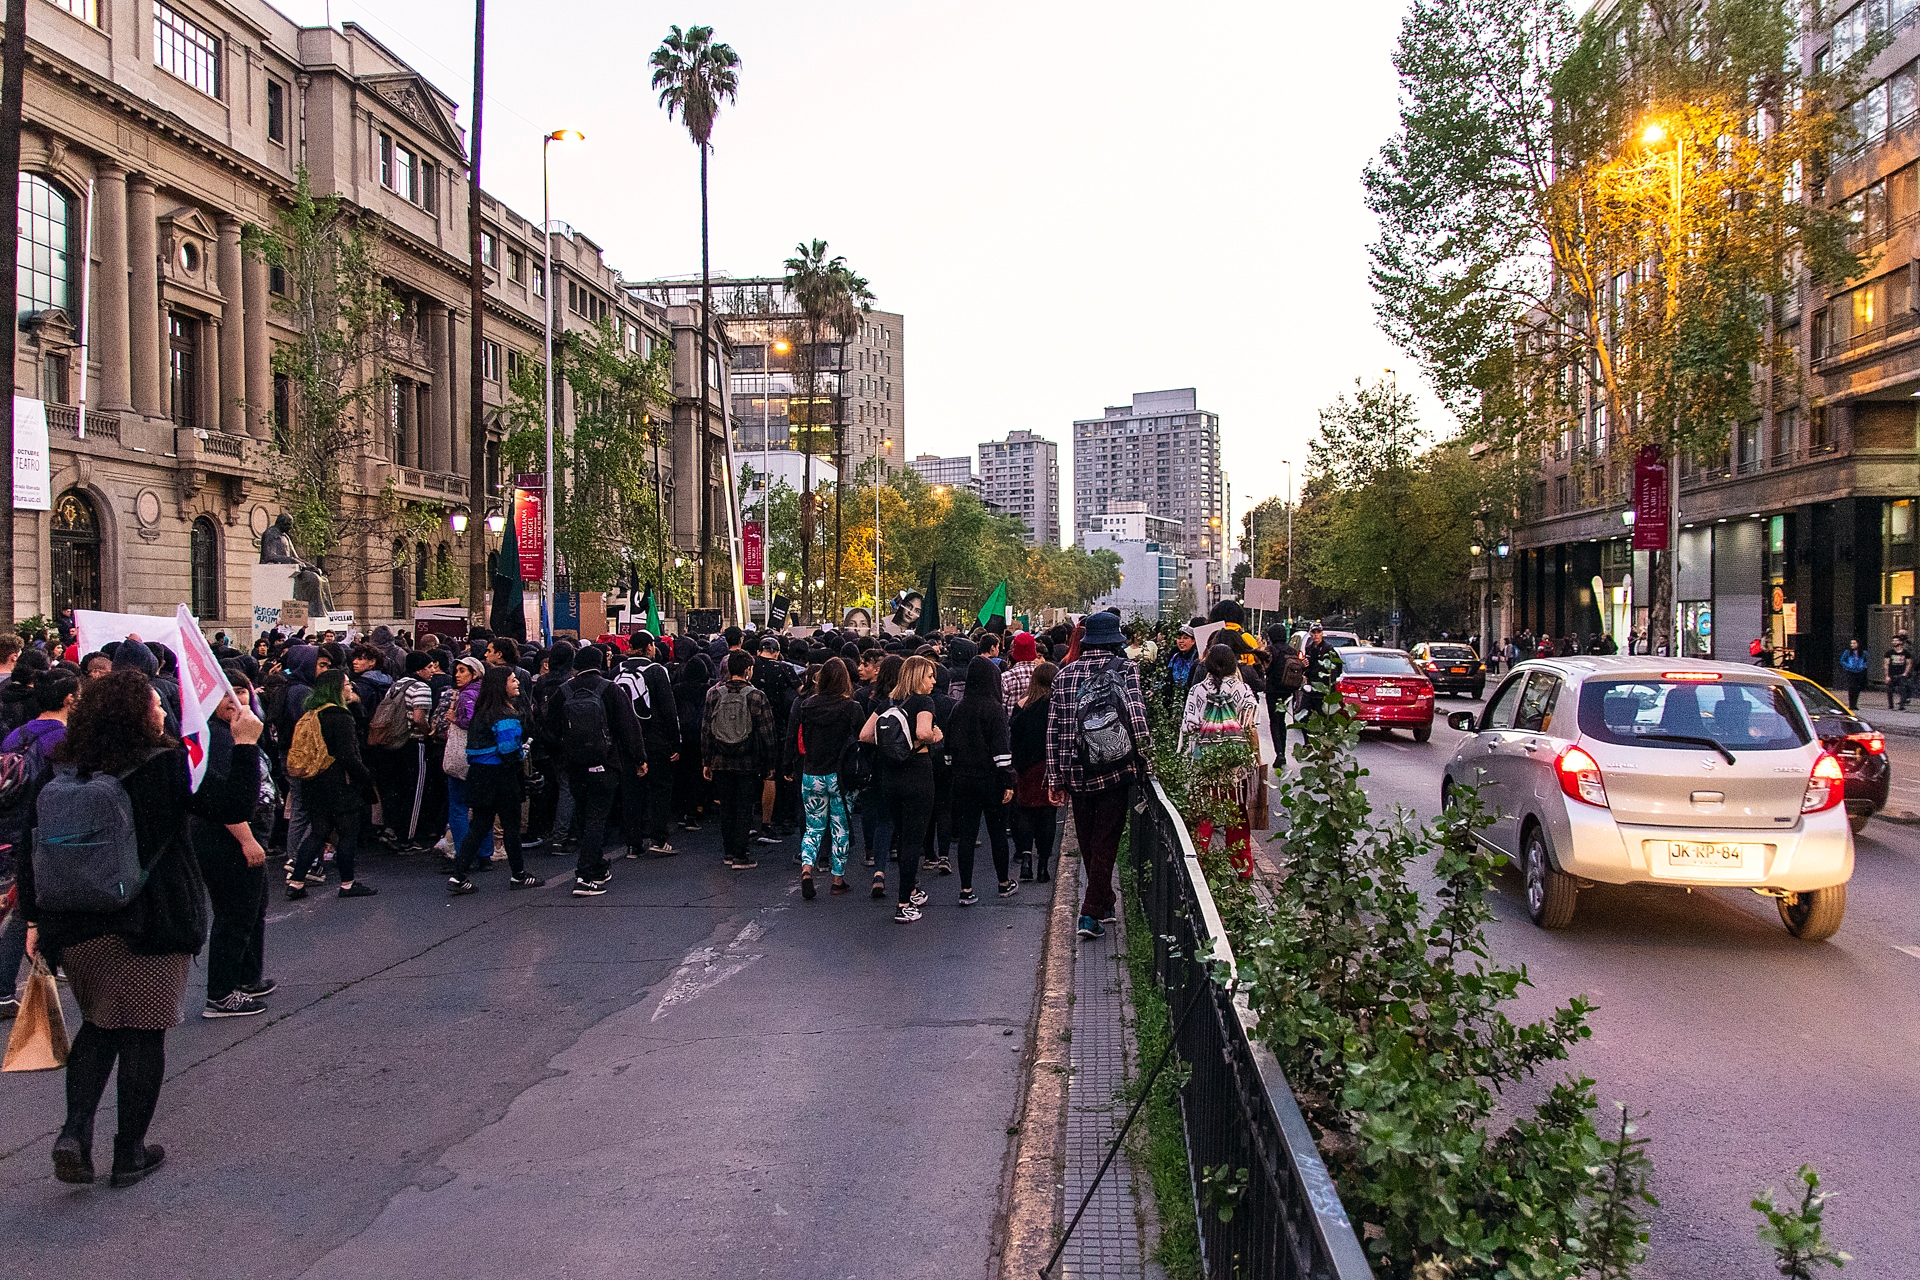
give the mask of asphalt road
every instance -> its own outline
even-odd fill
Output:
[[[1046,915],[1043,893],[996,900],[958,909],[956,877],[934,880],[924,921],[905,927],[863,893],[801,901],[787,845],[760,851],[758,870],[726,871],[711,827],[666,860],[618,861],[608,896],[571,898],[571,859],[534,857],[535,869],[556,878],[540,891],[508,892],[503,868],[479,877],[480,894],[449,901],[437,858],[372,857],[362,868],[381,896],[341,902],[328,891],[270,908],[269,972],[282,983],[267,1017],[207,1022],[195,1015],[169,1038],[169,1078],[150,1137],[169,1149],[167,1166],[131,1190],[107,1188],[112,1089],[95,1138],[99,1184],[74,1188],[52,1180],[48,1152],[63,1113],[61,1073],[0,1076],[0,1269],[6,1276],[289,1277],[965,1277],[985,1274]]]
[[[1746,891],[1600,887],[1582,893],[1572,927],[1550,934],[1528,921],[1518,874],[1505,873],[1490,935],[1496,959],[1526,964],[1532,983],[1515,1012],[1537,1017],[1577,994],[1594,1001],[1593,1038],[1575,1050],[1569,1069],[1594,1077],[1603,1109],[1618,1101],[1644,1113],[1660,1206],[1652,1212],[1651,1259],[1642,1280],[1759,1279],[1774,1274],[1747,1202],[1768,1185],[1789,1196],[1798,1166],[1812,1162],[1835,1197],[1828,1205],[1827,1237],[1855,1257],[1843,1274],[1863,1280],[1911,1280],[1920,1270],[1920,1159],[1915,1158],[1916,1115],[1920,1115],[1920,828],[1874,820],[1859,839],[1846,921],[1828,943],[1801,944],[1782,929],[1773,902]],[[1441,769],[1463,736],[1437,722],[1432,742],[1416,745],[1406,733],[1363,737],[1360,751],[1376,813],[1399,803],[1429,816],[1437,809]],[[1889,739],[1898,785],[1920,799],[1920,741]],[[1442,698],[1439,713],[1476,706],[1465,699]]]

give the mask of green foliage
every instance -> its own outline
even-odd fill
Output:
[[[53,625],[45,614],[35,614],[18,621],[13,629],[18,636],[27,641],[34,641],[46,639],[52,635]]]
[[[1764,1218],[1759,1230],[1760,1240],[1774,1251],[1778,1274],[1791,1280],[1811,1280],[1818,1269],[1827,1265],[1839,1270],[1851,1257],[1827,1244],[1823,1232],[1824,1203],[1832,1193],[1821,1192],[1818,1174],[1811,1165],[1802,1165],[1797,1175],[1804,1188],[1799,1205],[1781,1209],[1776,1206],[1774,1190],[1770,1188],[1751,1202],[1751,1207]]]
[[[467,604],[469,584],[466,566],[450,558],[445,560],[434,559],[429,569],[423,599],[457,599],[463,604]]]

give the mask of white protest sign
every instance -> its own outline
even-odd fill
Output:
[[[83,654],[100,650],[105,644],[137,636],[140,641],[158,643],[175,653],[180,675],[180,708],[182,740],[188,751],[192,788],[197,791],[205,775],[208,726],[212,713],[230,688],[223,672],[187,608],[181,605],[175,617],[74,610],[78,647]]]

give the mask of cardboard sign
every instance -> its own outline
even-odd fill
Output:
[[[305,601],[290,600],[281,602],[278,612],[278,625],[294,629],[304,629],[310,621],[308,605]]]
[[[687,612],[686,631],[689,635],[709,636],[717,634],[722,630],[721,613],[719,609],[692,609]]]
[[[1280,610],[1283,581],[1275,579],[1249,578],[1244,585],[1243,602],[1248,608],[1271,612]]]
[[[767,630],[780,631],[784,629],[788,621],[791,608],[791,601],[783,595],[774,595],[767,624]]]

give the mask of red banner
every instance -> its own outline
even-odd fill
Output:
[[[1634,550],[1667,550],[1669,546],[1670,470],[1658,447],[1650,444],[1644,447],[1635,460],[1633,478],[1633,500],[1634,522],[1632,545]]]
[[[761,525],[757,522],[747,521],[743,526],[744,562],[743,576],[744,584],[750,586],[764,586],[764,544]]]
[[[545,567],[545,532],[542,506],[545,494],[544,475],[517,475],[514,493],[514,525],[522,580],[544,579]]]

